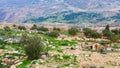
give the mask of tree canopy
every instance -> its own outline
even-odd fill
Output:
[[[73,27],[69,29],[68,32],[70,35],[76,35],[79,31],[77,28]]]

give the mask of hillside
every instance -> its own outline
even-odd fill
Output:
[[[64,23],[79,24],[86,24],[90,23],[94,24],[97,23],[106,22],[111,24],[112,23],[116,23],[114,22],[119,23],[120,19],[119,21],[120,17],[120,13],[118,12],[119,13],[109,12],[98,13],[92,12],[64,12],[62,13],[58,13],[53,15],[47,16],[36,17],[25,20],[23,23],[32,23],[47,22],[51,22],[56,23],[54,22]],[[110,14],[108,13],[114,13],[112,14],[108,15]]]

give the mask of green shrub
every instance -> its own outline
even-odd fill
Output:
[[[35,24],[29,29],[34,30],[38,29],[37,25]]]
[[[56,54],[58,55],[54,55],[53,58],[54,58],[56,62],[58,62],[62,61],[60,57],[60,55]]]
[[[5,49],[5,45],[0,45],[0,49]]]
[[[120,47],[116,45],[112,46],[112,48],[119,49]]]
[[[21,38],[20,43],[22,46],[27,45],[29,40],[28,41],[29,37],[26,33],[23,33]]]
[[[42,37],[36,36],[27,36],[26,38],[22,39],[23,41],[22,42],[26,41],[25,42],[23,45],[25,46],[25,52],[28,57],[28,59],[32,60],[37,59],[40,57],[41,52],[42,52],[46,51],[44,50],[44,46],[42,42],[43,42],[41,38]]]
[[[70,59],[70,55],[63,55],[63,59],[65,60],[69,60]]]
[[[26,30],[26,27],[24,26],[18,26],[18,29],[21,30]]]
[[[2,45],[7,44],[7,42],[3,40],[0,39],[0,44],[4,44]]]
[[[90,35],[92,32],[93,31],[89,28],[84,28],[83,31],[86,37],[90,36]]]
[[[54,37],[58,37],[59,36],[59,32],[57,31],[53,31],[49,33],[49,36]]]
[[[57,31],[61,31],[61,29],[59,28],[54,27],[53,30]]]
[[[101,41],[98,43],[104,46],[110,43],[105,41]]]
[[[101,38],[103,36],[101,34],[97,32],[92,30],[93,29],[88,28],[84,28],[83,30],[86,37],[97,38]]]
[[[90,68],[96,68],[96,66],[90,66]]]
[[[101,38],[102,36],[100,33],[93,31],[90,36],[93,38]]]
[[[0,61],[0,68],[5,68],[5,67],[2,63],[1,65],[2,61]]]
[[[61,49],[56,50],[61,53],[63,53],[63,50]]]
[[[73,47],[69,48],[72,50],[75,50],[75,48]]]
[[[43,27],[38,27],[37,30],[40,31],[44,31],[44,32],[48,31],[48,28],[46,28],[42,26]]]
[[[106,53],[105,49],[100,49],[100,53],[103,54],[105,54]]]
[[[98,68],[105,68],[102,66],[100,67]]]
[[[6,31],[11,31],[10,27],[9,26],[5,26],[4,29]]]
[[[119,35],[120,33],[120,29],[114,29],[112,30],[111,31],[111,32],[117,35]]]
[[[16,27],[16,25],[14,24],[11,26]]]
[[[73,56],[73,62],[76,63],[77,61],[77,56],[73,55],[72,58]]]
[[[75,35],[80,31],[76,28],[73,28],[73,27],[69,29],[68,32],[70,35]]]

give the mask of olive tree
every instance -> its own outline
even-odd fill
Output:
[[[18,29],[21,30],[26,30],[26,27],[24,26],[18,26]]]
[[[34,30],[38,29],[38,26],[35,24],[29,29]]]
[[[6,31],[11,31],[10,27],[9,26],[5,26],[4,29]]]
[[[57,31],[51,31],[49,34],[49,36],[54,37],[58,37],[59,36],[59,32]]]
[[[86,37],[97,38],[101,38],[102,36],[103,35],[95,31],[90,29],[91,28],[84,28],[83,31],[84,29],[84,33]]]
[[[75,35],[80,31],[76,28],[73,27],[69,29],[68,32],[70,35]]]

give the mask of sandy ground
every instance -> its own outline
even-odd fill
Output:
[[[102,67],[103,66],[105,68],[120,68],[120,52],[112,53],[105,54],[101,54],[96,52],[84,51],[78,49],[74,50],[67,49],[63,51],[65,52],[63,53],[70,55],[76,55],[77,57],[77,59],[78,65],[81,67],[79,68],[83,68],[85,65],[85,67],[89,66],[93,66]]]

